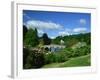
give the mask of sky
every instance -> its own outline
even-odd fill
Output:
[[[38,35],[41,36],[44,34],[42,33],[47,33],[48,35],[48,37],[53,38],[57,37],[58,36],[63,36],[76,34],[85,33],[91,32],[91,14],[89,13],[84,13],[68,12],[59,12],[45,11],[41,11],[27,10],[23,10],[23,24],[27,26],[28,30],[30,28],[37,28],[38,32]]]

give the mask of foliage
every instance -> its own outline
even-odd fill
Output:
[[[52,39],[52,43],[55,44],[60,44],[60,40],[63,38],[60,36],[59,36],[54,39]]]
[[[84,46],[79,48],[73,48],[75,49],[69,48],[65,48],[61,50],[58,52],[51,52],[47,51],[44,53],[43,51],[36,48],[36,50],[34,47],[34,50],[25,49],[24,47],[23,52],[24,53],[23,56],[24,54],[23,59],[24,69],[39,68],[43,66],[44,65],[54,63],[60,63],[68,61],[72,58],[78,57],[86,55],[89,55],[90,53],[90,45],[86,45],[88,46]]]
[[[45,32],[42,37],[43,39],[43,43],[44,45],[48,45],[51,44],[51,40]]]
[[[54,62],[59,62],[57,63],[67,61],[68,59],[67,55],[64,53],[54,53],[50,52],[47,54],[45,54],[45,64],[53,63]]]
[[[44,57],[45,57],[45,64],[49,64],[50,63],[55,62],[55,54],[50,52],[46,53]]]
[[[23,27],[23,41],[25,38],[25,36],[28,30],[26,26],[24,24]]]
[[[39,41],[39,43],[38,47],[42,48],[43,46],[43,39],[40,38]]]
[[[84,56],[80,56],[75,58],[71,58],[69,61],[63,62],[65,63],[59,66],[61,67],[73,67],[78,66],[76,67],[83,66],[90,66],[91,62],[90,55],[86,55]]]
[[[74,57],[86,55],[91,53],[91,50],[90,45],[86,45],[88,46],[84,46],[79,48],[73,49],[72,57]]]
[[[91,64],[91,58],[90,53],[89,55],[81,56],[73,58],[71,58],[67,61],[59,63],[53,63],[44,65],[43,68],[51,68],[64,67],[75,67],[86,66],[90,66]]]
[[[30,46],[34,47],[38,45],[39,43],[39,41],[37,33],[37,29],[35,27],[35,30],[34,30],[30,28],[26,34],[25,37],[24,44]]]
[[[38,51],[38,50],[30,50],[26,58],[25,57],[23,59],[25,59],[25,63],[24,63],[24,69],[39,68],[42,67],[44,65],[44,55],[42,51]],[[25,50],[25,49],[24,49]],[[25,51],[24,52],[25,52]],[[24,54],[25,54],[25,53]]]
[[[55,54],[56,58],[56,62],[64,62],[68,60],[68,57],[66,53],[60,52]]]
[[[23,67],[24,69],[41,68],[43,65],[46,65],[46,64],[57,63],[57,65],[55,64],[56,66],[59,66],[58,63],[60,64],[60,67],[65,67],[65,66],[68,66],[69,63],[69,66],[73,66],[75,64],[75,66],[80,64],[81,67],[81,64],[80,63],[82,62],[78,61],[80,59],[81,60],[82,57],[81,56],[84,56],[84,55],[90,55],[91,52],[91,39],[90,39],[91,33],[85,33],[85,34],[69,35],[69,36],[59,36],[54,39],[50,39],[46,33],[44,33],[42,37],[38,37],[38,33],[36,27],[35,29],[30,28],[30,29],[27,29],[27,27],[25,25],[23,26],[23,42],[24,42],[24,48],[23,48]],[[62,44],[66,46],[66,48],[62,49],[59,52],[49,52],[49,49],[48,48],[43,49],[43,47],[44,45],[57,44],[60,45],[60,42],[62,40],[64,41],[64,44]],[[79,43],[85,43],[85,45],[83,47],[82,44]],[[88,63],[86,62],[86,65],[90,64],[90,62]],[[73,61],[75,57],[76,58],[75,61]],[[76,57],[81,57],[78,59]],[[75,48],[73,48],[73,45]],[[85,59],[82,59],[82,61]],[[71,62],[70,60],[72,60]],[[68,63],[67,61],[69,61]],[[77,61],[76,63],[75,61]],[[85,63],[83,63],[85,65]],[[79,44],[77,45],[77,44]],[[79,46],[79,45],[81,45]],[[26,48],[26,47],[28,47]],[[71,64],[71,63],[73,63]],[[90,58],[89,58],[90,59]],[[77,63],[78,62],[78,63]]]
[[[23,48],[23,68],[25,68],[26,62],[26,60],[29,54],[29,49],[25,48]]]
[[[60,53],[62,53],[67,54],[65,55],[69,58],[72,57],[73,50],[70,48],[65,48],[61,50]]]
[[[63,45],[66,45],[67,48],[71,47],[75,44],[79,42],[84,42],[88,45],[92,44],[91,43],[91,33],[86,33],[82,34],[73,35],[65,36],[61,37],[63,36],[59,36],[52,40],[52,43],[55,44],[60,44],[60,40],[64,40],[65,44]]]

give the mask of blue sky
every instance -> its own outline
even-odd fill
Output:
[[[59,12],[43,11],[39,11],[27,10],[23,10],[23,22],[25,26],[26,24],[27,28],[37,28],[38,32],[38,35],[41,36],[42,36],[43,33],[47,33],[50,38],[54,38],[60,35],[60,36],[71,35],[75,34],[84,33],[91,32],[91,14],[89,13],[79,13],[71,12],[73,13],[69,12]]]

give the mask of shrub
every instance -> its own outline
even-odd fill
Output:
[[[67,61],[69,58],[81,56],[85,55],[90,54],[91,50],[90,52],[91,48],[90,45],[88,45],[78,48],[73,49],[71,48],[65,48],[61,50],[58,52],[54,52],[44,51],[44,52],[41,50],[37,49],[31,50],[24,48],[23,51],[24,55],[23,53],[23,67],[24,69],[39,68],[43,66],[44,64],[55,63],[55,62],[58,63]]]
[[[44,55],[42,51],[36,50],[30,50],[29,53],[29,54],[26,59],[25,57],[26,60],[26,63],[24,67],[24,69],[38,68],[42,67],[44,64]]]
[[[62,52],[60,52],[58,53],[55,54],[56,59],[55,57],[56,61],[57,62],[63,62],[68,60],[68,58],[66,54]]]
[[[25,48],[23,48],[23,68],[25,68],[26,60],[29,54],[29,49]]]
[[[61,50],[60,53],[64,53],[68,58],[72,57],[73,50],[70,48],[65,48]]]
[[[86,55],[91,53],[91,50],[90,45],[86,45],[88,46],[85,46],[78,48],[73,49],[72,57],[74,57]]]
[[[54,53],[49,52],[45,54],[45,64],[49,64],[50,63],[55,62],[55,57]]]
[[[49,52],[51,53],[45,54],[45,64],[47,64],[56,62],[60,63],[58,62],[63,62],[68,60],[68,58],[66,54],[62,52],[57,52],[53,53]]]

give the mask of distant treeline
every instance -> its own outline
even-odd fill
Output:
[[[52,43],[57,44],[61,44],[59,43],[61,39],[64,41],[66,46],[69,47],[79,42],[86,42],[87,45],[90,45],[91,43],[91,33],[86,33],[82,34],[72,35],[61,37],[63,36],[59,36],[52,40]]]

